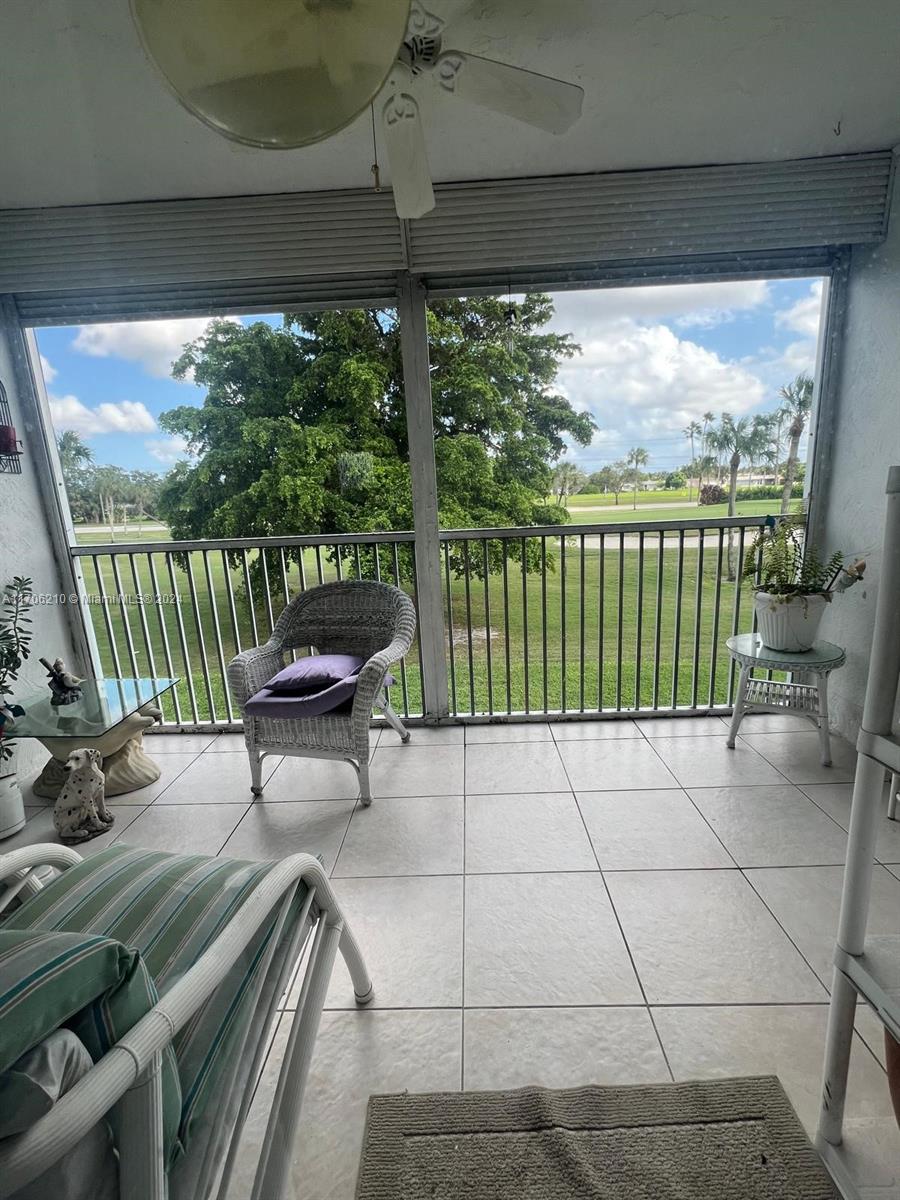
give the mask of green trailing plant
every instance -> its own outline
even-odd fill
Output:
[[[15,577],[4,587],[0,607],[0,761],[9,759],[13,752],[13,744],[9,738],[3,738],[3,725],[12,716],[21,714],[21,710],[11,704],[9,699],[23,663],[29,657],[32,634],[30,627],[29,602],[32,586],[32,579],[23,577]]]
[[[803,541],[801,520],[792,518],[774,520],[762,527],[750,547],[744,566],[744,576],[754,581],[757,590],[778,597],[821,595],[830,600],[834,591],[843,591],[863,576],[865,564],[864,560],[856,560],[845,566],[845,556],[839,551],[824,559],[816,547]]]

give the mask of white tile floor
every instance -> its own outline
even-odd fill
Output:
[[[377,993],[372,1009],[357,1011],[342,963],[336,967],[313,1063],[307,1109],[322,1119],[304,1127],[294,1158],[295,1195],[320,1200],[348,1200],[353,1194],[367,1098],[370,1092],[650,1081],[746,1073],[777,1072],[810,1132],[816,1121],[831,953],[841,882],[854,754],[836,739],[833,769],[818,765],[814,734],[790,718],[748,717],[735,752],[725,749],[726,726],[718,717],[416,730],[405,748],[390,731],[373,735],[374,804],[361,809],[350,767],[322,762],[271,759],[264,797],[253,804],[240,736],[160,735],[147,742],[164,770],[159,784],[114,801],[115,829],[85,848],[89,853],[110,840],[250,858],[279,857],[301,849],[322,854],[369,962]],[[846,1152],[860,1181],[879,1200],[900,1200],[900,1135],[892,1121],[875,1019],[860,1011],[848,1106]],[[900,825],[884,819],[878,841],[871,928],[894,933],[900,920]],[[53,838],[50,809],[29,798],[29,824],[2,848]],[[243,1200],[260,1132],[260,1105],[254,1106],[232,1200]],[[269,1095],[288,1029],[282,1017],[259,1093]]]

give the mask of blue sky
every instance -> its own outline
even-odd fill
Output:
[[[563,367],[557,384],[577,408],[590,410],[600,428],[590,448],[573,448],[570,455],[589,471],[624,455],[630,446],[641,444],[650,452],[650,469],[665,469],[684,462],[690,454],[680,430],[705,411],[731,411],[736,417],[777,407],[777,389],[802,370],[813,370],[822,281],[804,279],[681,285],[559,293],[553,327],[573,334],[583,348],[580,356]],[[42,329],[37,333],[56,430],[73,427],[85,437],[99,463],[112,463],[128,469],[167,470],[185,451],[158,427],[159,414],[180,404],[202,404],[204,392],[192,383],[172,381],[169,371],[183,344],[203,332],[205,318]],[[280,323],[280,316],[243,318]]]

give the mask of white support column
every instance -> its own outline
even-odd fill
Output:
[[[84,601],[85,587],[80,565],[71,555],[69,549],[74,537],[43,378],[35,367],[39,357],[36,340],[32,331],[22,327],[14,300],[9,296],[0,296],[0,334],[8,343],[28,454],[33,457],[61,588],[67,595],[76,594]],[[101,675],[99,652],[84,602],[65,605],[65,614],[76,657],[75,669],[86,674]]]
[[[429,365],[425,291],[421,283],[406,272],[401,272],[398,281],[398,314],[401,342],[414,519],[419,628],[423,673],[423,710],[426,717],[434,718],[446,716],[449,710],[443,612],[436,473],[434,455],[434,430]]]

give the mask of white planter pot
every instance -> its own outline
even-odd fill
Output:
[[[0,840],[10,837],[25,826],[25,816],[23,798],[17,782],[16,773],[0,775]],[[0,771],[6,766],[5,761]]]
[[[755,607],[760,635],[764,646],[770,649],[788,652],[802,652],[810,649],[817,639],[820,622],[828,601],[824,595],[790,596],[786,597],[757,592],[755,598]]]

